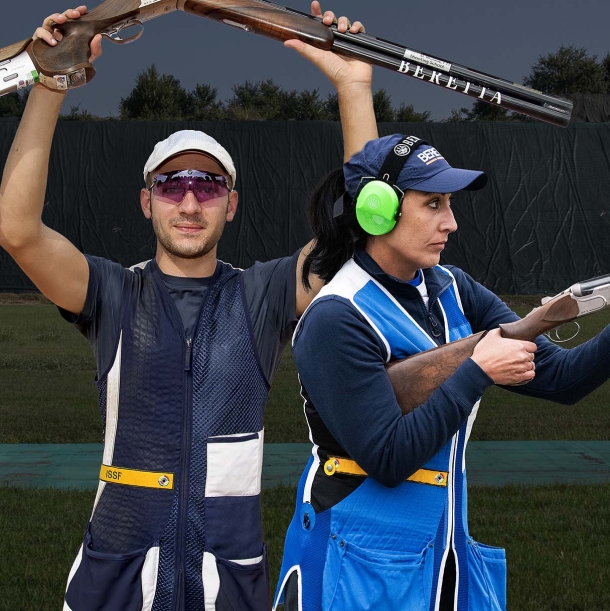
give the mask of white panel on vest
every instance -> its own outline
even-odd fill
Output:
[[[281,597],[284,593],[285,586],[289,578],[296,572],[298,579],[298,611],[302,611],[302,585],[301,567],[298,565],[294,565],[287,570],[282,583],[277,592],[276,597],[271,611],[276,611],[277,607],[280,602]]]
[[[255,433],[213,437],[208,439],[207,450],[207,470],[205,496],[210,497],[233,496],[254,496],[260,494],[263,453],[263,431]]]
[[[141,575],[143,602],[142,611],[151,611],[157,584],[159,560],[159,547],[155,546],[150,548],[147,552]]]
[[[217,599],[220,587],[220,580],[217,568],[216,558],[210,552],[204,552],[202,564],[202,578],[204,593],[204,611],[216,611],[216,599]]]
[[[122,332],[121,332],[114,362],[111,369],[108,374],[107,379],[106,402],[106,418],[105,441],[103,457],[103,464],[112,465],[118,423],[118,419],[120,388],[122,340]]]

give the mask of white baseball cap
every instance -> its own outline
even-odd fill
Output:
[[[192,151],[203,153],[215,159],[225,170],[231,179],[231,188],[234,188],[236,179],[236,170],[232,159],[226,149],[213,138],[201,131],[189,130],[183,130],[174,133],[166,139],[156,144],[152,153],[144,167],[144,178],[146,185],[150,187],[149,175],[170,158],[178,154]]]

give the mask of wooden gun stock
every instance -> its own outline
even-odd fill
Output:
[[[502,336],[506,338],[530,341],[534,341],[538,336],[575,319],[579,314],[579,309],[578,302],[573,298],[571,294],[564,294],[531,311],[527,316],[520,320],[511,323],[507,323],[499,325]]]
[[[141,26],[143,22],[177,9],[177,0],[106,0],[78,20],[69,20],[64,24],[54,26],[61,32],[63,39],[53,48],[41,40],[28,39],[4,48],[0,50],[0,63],[11,59],[25,51],[34,65],[41,83],[51,89],[70,89],[82,86],[95,76],[95,69],[89,60],[90,54],[90,43],[97,34],[101,34],[113,42],[121,44],[133,41],[140,37],[142,29],[128,39],[120,38],[120,32],[134,26]]]
[[[95,75],[95,69],[89,61],[91,40],[98,34],[104,32],[112,26],[138,14],[139,0],[130,0],[123,2],[116,0],[107,0],[77,20],[69,20],[64,24],[56,27],[63,36],[61,43],[53,47],[40,40],[34,41],[28,52],[41,74],[52,78],[56,75],[66,75],[80,72],[85,78],[74,83],[83,84],[90,81]]]
[[[436,389],[453,374],[462,363],[473,354],[475,347],[487,332],[485,331],[473,335],[406,358],[391,362],[386,369],[403,414],[409,413],[425,402]],[[500,325],[502,337],[533,342],[538,336],[575,319],[579,314],[578,302],[568,293],[550,301],[543,306],[536,308],[521,320]]]
[[[417,354],[403,359],[391,362],[386,368],[398,402],[404,414],[409,413],[427,400],[434,390],[447,380],[464,361],[472,355],[477,343],[488,333],[484,331],[470,336]]]

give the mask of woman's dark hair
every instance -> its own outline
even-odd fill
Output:
[[[315,243],[305,260],[302,273],[302,282],[306,289],[312,288],[309,282],[310,273],[316,274],[326,283],[330,281],[343,265],[347,261],[353,256],[355,250],[365,246],[368,235],[359,225],[356,218],[354,201],[346,194],[344,201],[344,213],[340,216],[333,219],[333,205],[345,191],[344,170],[340,168],[328,174],[317,186],[311,196],[308,206],[308,219],[314,234]]]

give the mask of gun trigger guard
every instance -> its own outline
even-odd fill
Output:
[[[548,333],[544,334],[550,341],[557,344],[564,343],[568,342],[576,338],[580,331],[580,324],[576,321],[570,321],[575,324],[577,328],[575,333],[570,337],[566,339],[561,339],[557,331],[566,325],[561,325],[561,326],[552,330]],[[555,337],[550,336],[552,332]],[[568,322],[564,324],[569,324]]]
[[[136,41],[142,36],[144,29],[143,23],[140,20],[132,19],[124,23],[105,32],[102,32],[102,36],[116,44],[127,44]],[[121,30],[138,25],[140,28],[138,32],[129,38],[124,39],[120,37]]]

